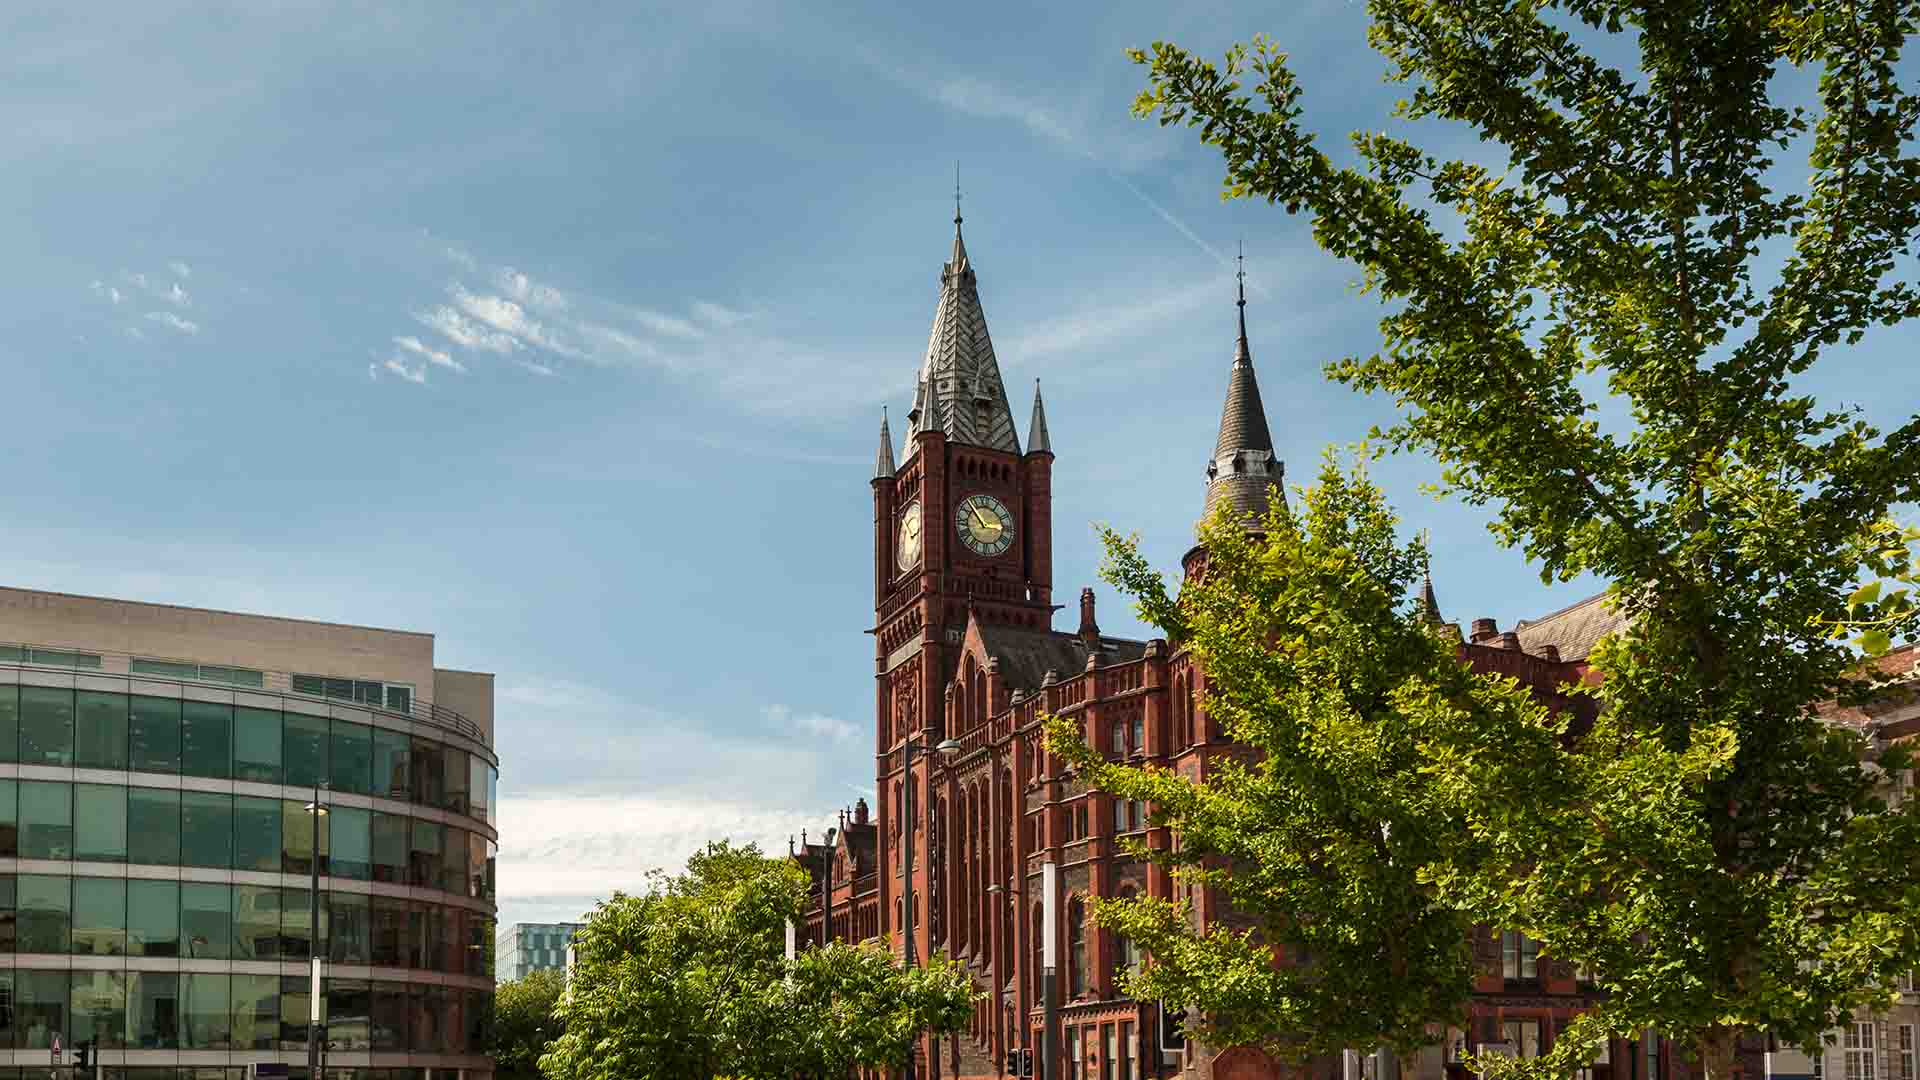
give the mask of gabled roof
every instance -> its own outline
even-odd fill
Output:
[[[1608,594],[1603,592],[1536,620],[1522,620],[1514,627],[1524,651],[1537,654],[1544,645],[1555,646],[1562,661],[1585,660],[1601,637],[1623,628],[1627,623],[1625,617],[1611,609],[1605,602]]]
[[[928,347],[919,375],[907,435],[906,457],[916,452],[914,436],[927,431],[940,431],[951,441],[1019,454],[1019,443],[977,289],[977,281],[960,232],[961,217],[956,213],[952,254],[942,271],[940,296],[935,311]]]
[[[1062,682],[1084,671],[1087,663],[1087,648],[1078,635],[1049,630],[1036,630],[981,624],[979,630],[987,655],[999,661],[999,674],[1008,686],[1030,693],[1041,687],[1047,671],[1052,670]],[[1103,662],[1116,663],[1138,660],[1144,653],[1146,642],[1102,636],[1099,640]]]

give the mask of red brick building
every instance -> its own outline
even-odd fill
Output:
[[[1093,791],[1040,749],[1039,717],[1049,713],[1081,719],[1089,742],[1112,756],[1165,765],[1198,780],[1235,748],[1200,705],[1207,680],[1187,654],[1162,640],[1130,641],[1101,633],[1091,590],[1079,590],[1075,630],[1056,630],[1052,550],[1052,445],[1037,385],[1024,444],[1016,431],[957,217],[956,229],[900,454],[884,419],[874,477],[875,807],[856,804],[822,843],[795,852],[829,902],[810,913],[809,936],[818,942],[824,916],[836,941],[884,935],[902,951],[910,880],[915,956],[944,950],[967,964],[982,995],[969,1033],[920,1055],[920,1078],[1004,1076],[1007,1049],[1041,1047],[1041,935],[1053,933],[1059,958],[1060,1061],[1036,1072],[1069,1080],[1141,1080],[1152,1075],[1215,1080],[1260,1080],[1283,1072],[1263,1051],[1249,1047],[1158,1053],[1155,1009],[1120,996],[1115,975],[1138,958],[1085,917],[1085,899],[1143,893],[1171,897],[1178,887],[1168,874],[1123,852],[1122,836],[1166,848],[1170,830],[1150,827],[1144,807]],[[1434,1048],[1417,1061],[1387,1062],[1375,1057],[1316,1063],[1310,1074],[1442,1077],[1461,1048],[1505,1041],[1537,1053],[1589,998],[1572,970],[1544,958],[1523,938],[1486,931],[1475,944],[1482,970],[1470,1029],[1435,1033]],[[1460,648],[1474,666],[1516,676],[1547,697],[1586,674],[1586,651],[1616,622],[1596,598],[1504,632],[1479,619]],[[1222,500],[1255,514],[1283,477],[1263,412],[1248,340],[1244,296],[1221,422],[1206,467],[1205,511]],[[1672,1058],[1657,1041],[1617,1043],[1593,1074],[1616,1080],[1664,1080]],[[1059,926],[1042,925],[1039,868],[1057,863],[1062,891]],[[1222,917],[1217,896],[1190,895],[1203,922]],[[949,760],[929,749],[949,737],[962,746]]]

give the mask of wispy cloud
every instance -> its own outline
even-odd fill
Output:
[[[435,349],[423,343],[416,337],[409,335],[393,337],[392,342],[399,348],[437,366],[445,367],[460,373],[466,373],[467,369],[460,361],[451,356],[449,352]]]
[[[148,320],[158,323],[178,332],[189,335],[197,335],[201,328],[196,322],[183,318],[172,312],[164,311],[147,312],[144,317]]]
[[[178,282],[173,282],[163,294],[163,298],[177,306],[184,307],[191,306],[191,299],[188,293]]]
[[[108,285],[100,280],[96,279],[91,282],[89,287],[95,294],[109,299],[112,304],[119,305],[125,297],[117,287]]]
[[[765,316],[697,296],[672,305],[610,300],[562,288],[511,266],[490,266],[452,248],[447,256],[459,272],[446,288],[446,299],[413,311],[414,321],[431,333],[417,337],[421,347],[459,362],[460,355],[505,357],[530,375],[551,376],[582,367],[651,371],[694,384],[750,413],[793,414],[845,409],[851,401],[869,399],[874,387],[901,375],[894,365],[881,366],[880,359],[832,354],[781,335]]]
[[[851,740],[857,733],[856,727],[844,719],[813,712],[797,712],[787,705],[776,704],[763,707],[762,714],[768,725],[783,734],[795,732],[841,741]]]
[[[410,367],[398,357],[389,357],[384,362],[383,366],[385,370],[408,382],[423,386],[427,381],[424,365]]]

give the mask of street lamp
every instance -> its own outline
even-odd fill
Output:
[[[915,966],[916,913],[913,892],[914,859],[913,852],[913,835],[917,817],[923,808],[915,808],[914,791],[915,784],[911,769],[912,757],[915,752],[927,752],[929,748],[922,743],[909,739],[902,743],[905,800],[904,821],[903,926],[905,941],[904,966],[909,969]],[[930,749],[947,761],[951,761],[963,748],[956,739],[947,738]],[[905,1068],[905,1080],[915,1080],[915,1054],[910,1051]]]
[[[304,807],[312,817],[312,829],[310,891],[310,998],[308,1044],[309,1080],[322,1080],[322,1042],[323,1038],[320,927],[319,911],[320,903],[320,821],[328,812],[328,808],[322,801],[322,784],[316,782],[313,801]]]

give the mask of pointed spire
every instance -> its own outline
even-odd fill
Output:
[[[955,231],[951,258],[942,269],[940,294],[925,356],[920,370],[903,454],[909,458],[917,449],[916,435],[937,430],[952,442],[1019,454],[1019,442],[979,297],[976,277],[964,245],[956,186]]]
[[[1052,453],[1040,386],[1040,380],[1035,378],[1035,391],[1027,443],[1027,454]]]
[[[1428,556],[1428,564],[1424,567],[1422,591],[1420,597],[1420,613],[1422,618],[1429,623],[1440,624],[1444,622],[1432,582],[1429,549]],[[1430,534],[1425,530],[1421,530],[1421,545],[1424,550],[1429,548]]]
[[[894,478],[895,468],[891,434],[889,429],[885,405],[883,405],[883,416],[880,428],[880,439],[873,479],[877,480]]]
[[[1244,251],[1240,252],[1237,279],[1238,336],[1216,444],[1207,469],[1208,485],[1205,510],[1210,515],[1219,499],[1226,498],[1247,517],[1257,519],[1267,512],[1267,486],[1283,483],[1284,466],[1274,458],[1273,445],[1254,372],[1246,329]]]

